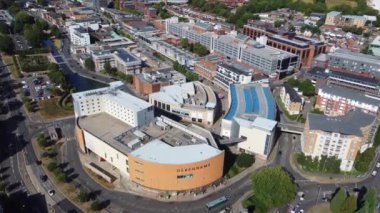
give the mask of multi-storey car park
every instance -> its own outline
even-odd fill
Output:
[[[121,176],[126,178],[133,182],[150,189],[169,191],[178,191],[196,189],[209,185],[219,180],[223,176],[224,151],[220,151],[210,131],[195,125],[184,125],[163,116],[154,118],[152,105],[122,91],[121,82],[111,83],[110,87],[73,94],[77,124],[76,129],[76,135],[82,152],[91,155],[95,154],[99,159],[104,160],[119,170]]]
[[[230,107],[221,124],[221,135],[230,139],[231,142],[240,141],[237,146],[241,151],[254,154],[258,157],[263,159],[267,158],[271,150],[276,137],[276,130],[277,122],[275,121],[276,117],[276,106],[269,87],[266,85],[252,83],[250,84],[234,84],[230,85],[229,98]]]

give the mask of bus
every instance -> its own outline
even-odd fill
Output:
[[[209,210],[218,206],[226,202],[227,202],[227,200],[226,196],[223,196],[206,204],[207,209]]]

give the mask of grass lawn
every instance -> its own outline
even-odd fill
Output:
[[[326,0],[326,4],[327,8],[331,8],[335,6],[344,5],[342,4],[348,5],[352,7],[357,7],[357,3],[355,1],[349,0]]]
[[[46,119],[51,119],[56,118],[69,116],[73,115],[73,111],[70,110],[66,110],[60,107],[58,103],[59,101],[59,97],[58,97],[47,100],[44,100],[39,102],[40,112],[41,116],[45,118]]]
[[[5,65],[9,65],[7,67],[11,73],[12,77],[15,78],[21,78],[22,76],[21,72],[20,71],[16,65],[16,61],[15,61],[13,56],[9,55],[4,55],[3,53],[2,58],[2,59]]]
[[[56,48],[61,48],[62,44],[62,43],[61,39],[54,39],[54,44]]]
[[[319,204],[315,206],[314,206],[307,211],[307,213],[322,213],[320,212],[327,213],[331,213],[332,211],[330,210],[329,203],[321,203],[323,204]]]

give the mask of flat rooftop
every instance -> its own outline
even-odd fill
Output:
[[[251,83],[249,84],[234,84],[230,85],[230,91],[229,91],[231,99],[230,103],[230,108],[226,115],[223,119],[231,120],[235,117],[243,118],[248,120],[252,119],[252,120],[256,117],[262,117],[271,120],[276,120],[276,106],[271,92],[268,86],[263,85],[255,83]]]
[[[121,135],[129,130],[133,128],[133,127],[114,117],[108,114],[103,112],[104,113],[100,113],[88,116],[82,117],[78,119],[78,123],[79,127],[90,133],[99,139],[103,141],[114,148],[123,153],[128,153],[132,150],[126,146],[128,142],[127,140],[120,142],[115,139],[117,137]]]
[[[339,49],[334,52],[328,54],[328,57],[338,57],[347,59],[355,61],[359,61],[362,62],[375,64],[378,66],[380,66],[380,57],[366,54],[360,53],[352,52],[348,50],[340,49]]]
[[[139,111],[145,109],[146,109],[152,106],[151,104],[128,93],[124,91],[124,83],[120,81],[115,81],[117,82],[111,82],[109,87],[107,87],[91,90],[75,93],[72,95],[74,99],[80,101],[80,99],[86,100],[85,99],[89,96],[96,96],[103,97],[109,100],[116,102],[121,105],[124,106],[129,109],[135,111]]]
[[[221,153],[211,133],[207,130],[198,126],[191,124],[187,126],[174,121],[163,116],[157,118],[149,124],[139,128],[134,128],[106,113],[98,113],[98,114],[82,117],[78,119],[78,124],[84,131],[88,132],[106,143],[117,150],[125,154],[130,154],[145,160],[155,162],[167,164],[180,164],[201,161],[212,157]]]

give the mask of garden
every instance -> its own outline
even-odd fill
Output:
[[[48,57],[45,55],[19,55],[18,58],[18,60],[20,64],[21,70],[24,72],[30,72],[43,71],[47,70],[50,63]]]

